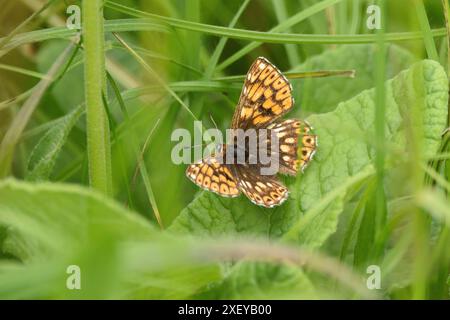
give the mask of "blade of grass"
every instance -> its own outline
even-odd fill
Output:
[[[342,34],[347,33],[347,25],[349,20],[348,17],[348,11],[347,4],[348,6],[348,1],[343,1],[339,3],[334,7],[337,7],[337,11],[336,9],[338,19],[337,20],[338,33]]]
[[[50,6],[55,2],[60,0],[49,0],[47,3],[42,6],[40,10],[37,11],[32,14],[15,28],[5,37],[0,40],[0,50],[4,47],[6,43],[7,43],[22,29],[31,21],[37,16],[47,9]],[[2,56],[0,53],[0,57]]]
[[[350,28],[349,34],[356,34],[358,31],[359,24],[361,19],[360,12],[360,8],[361,0],[353,0],[352,3],[353,4],[352,9],[352,14]]]
[[[279,24],[283,23],[284,21],[288,20],[288,17],[284,0],[272,0],[272,4],[275,10],[275,14],[277,18]],[[293,67],[297,66],[300,62],[299,54],[295,45],[289,44],[284,45],[289,62],[290,66]],[[290,28],[286,28],[287,33],[291,33],[292,31]]]
[[[447,74],[450,78],[450,33],[449,12],[449,7],[448,0],[441,0],[443,8],[445,22],[446,32],[447,55]],[[448,123],[450,126],[450,113],[449,111],[448,120],[449,118]],[[450,112],[450,107],[449,110]]]
[[[376,152],[375,156],[376,180],[376,187],[375,193],[376,200],[375,221],[375,239],[378,238],[386,222],[387,213],[384,186],[384,173],[386,142],[385,124],[386,122],[386,91],[385,87],[386,65],[386,46],[385,41],[386,19],[382,19],[381,25],[381,29],[377,30],[377,44],[375,56],[376,61],[375,76],[375,102],[376,106],[375,111],[375,147]],[[384,1],[379,2],[382,18],[386,14]],[[378,242],[377,247],[381,248],[384,244]]]
[[[449,11],[449,5],[447,0],[442,0],[445,21],[446,31],[447,53],[447,75],[449,78],[450,83],[450,34]],[[450,99],[449,97],[448,106],[447,130],[443,136],[443,143],[442,143],[444,147],[441,152],[450,151]],[[450,182],[450,164],[449,160],[444,161],[444,167],[446,179]]]
[[[432,160],[446,160],[450,159],[450,152],[445,152],[443,153],[439,152],[439,153],[433,156],[429,157],[425,158],[427,159]]]
[[[103,0],[83,0],[83,31],[85,62],[84,72],[85,76],[85,97],[87,129],[87,144],[89,167],[89,181],[91,186],[107,195],[111,195],[112,191],[112,184],[110,139],[110,135],[108,121],[102,97],[102,92],[106,92],[106,82],[104,49]]]
[[[421,29],[424,35],[424,39],[425,47],[427,52],[428,58],[439,62],[439,57],[431,30],[426,11],[424,4],[422,0],[415,0],[414,3],[416,10]]]
[[[218,62],[226,43],[228,39],[227,37],[222,37],[216,47],[212,55],[208,65],[205,71],[205,79],[210,79],[212,76],[214,72]],[[229,28],[233,28],[236,24],[239,18],[242,14],[248,5],[250,1],[251,0],[245,0],[240,7],[233,18],[228,26]]]
[[[185,29],[221,37],[225,36],[229,38],[269,43],[277,43],[284,44],[288,43],[297,44],[353,44],[372,43],[376,42],[376,35],[372,34],[342,35],[314,34],[294,34],[245,30],[191,22],[177,19],[169,22],[158,22],[158,24],[147,19],[124,19],[122,20],[115,20],[105,21],[105,32],[111,32],[140,31],[167,32],[167,28],[162,31],[161,27],[168,25],[172,26],[176,28]],[[69,39],[77,34],[76,30],[71,30],[64,27],[53,27],[41,30],[33,31],[14,36],[11,40],[4,48],[0,50],[0,56],[21,45],[29,43],[39,42],[52,39]],[[402,32],[386,33],[385,37],[388,42],[405,41],[423,39],[423,33],[414,31],[412,32]],[[438,28],[431,31],[433,37],[443,37],[446,33],[445,28]],[[142,15],[146,16],[150,14],[144,12]],[[124,13],[129,13],[126,9]]]
[[[335,6],[331,6],[325,9],[325,18],[326,18],[328,34],[332,35],[336,35],[336,10]],[[337,47],[334,44],[330,46],[331,49],[335,49]]]
[[[169,57],[167,57],[161,54],[153,52],[144,48],[137,46],[130,45],[130,47],[134,49],[137,52],[141,54],[150,58],[166,61],[174,64],[184,68],[197,74],[198,75],[202,75],[203,73],[199,70],[191,66],[173,59]],[[106,46],[108,47],[122,50],[126,50],[127,49],[122,46],[114,44],[110,44]]]
[[[361,276],[350,268],[333,257],[328,256],[318,252],[299,247],[293,247],[285,244],[269,243],[263,241],[235,240],[224,240],[211,244],[205,242],[204,248],[197,248],[197,252],[202,252],[201,258],[216,261],[237,261],[241,260],[260,261],[280,263],[287,263],[325,274],[345,285],[367,299],[377,299],[381,297],[376,293],[367,289]]]
[[[342,0],[324,0],[313,5],[289,18],[283,21],[279,24],[267,32],[270,33],[282,31],[287,30],[294,25],[299,23],[305,20],[311,16],[319,12],[340,2]],[[228,58],[217,67],[218,71],[222,70],[249,52],[258,47],[262,43],[252,42]]]
[[[159,123],[159,118],[151,130],[142,149],[141,154],[138,154],[137,149],[136,133],[134,131],[134,127],[132,127],[132,139],[133,149],[135,150],[137,162],[138,162],[135,175],[132,177],[134,182],[138,170],[140,171],[144,184],[150,204],[152,208],[157,221],[162,230],[163,228],[163,224],[154,195],[152,186],[151,185],[147,169],[143,160],[146,148],[151,137],[154,131]],[[109,74],[107,74],[109,82],[114,92],[119,105],[127,123],[131,124],[131,120],[127,110],[126,106],[119,89],[113,77]],[[126,185],[127,191],[129,195],[129,202],[131,205],[131,190],[127,183]]]
[[[34,71],[19,67],[7,65],[5,64],[0,64],[0,69],[6,70],[25,75],[36,78],[41,79],[47,79],[47,75]]]
[[[14,105],[23,101],[29,97],[34,91],[35,87],[32,88],[12,98],[7,99],[7,100],[0,102],[0,111],[4,109],[8,108]]]
[[[310,78],[333,77],[331,76],[354,78],[356,74],[354,70],[320,70],[318,71],[292,72],[293,71],[283,72],[283,74],[289,79],[297,79]],[[239,75],[233,76],[219,77],[212,80],[214,81],[224,81],[237,82],[241,82],[245,79],[245,75]]]
[[[368,182],[363,195],[359,200],[358,203],[354,209],[352,215],[345,233],[340,252],[340,260],[343,261],[347,253],[349,247],[352,240],[357,236],[359,228],[358,221],[360,224],[360,217],[363,213],[363,211],[369,199],[372,195],[371,191],[372,191],[371,185],[373,185],[373,181],[368,181]]]
[[[182,106],[195,121],[195,126],[197,126],[199,131],[203,133],[203,126],[199,120],[185,103],[181,99],[159,75],[155,72],[151,66],[147,64],[145,60],[136,53],[121,37],[114,33],[114,35],[122,45],[129,50],[129,51],[136,59],[155,79],[178,103]],[[209,135],[206,130],[204,136],[205,140],[210,140]]]
[[[72,177],[76,173],[80,170],[83,170],[87,163],[87,155],[85,152],[84,154],[68,164],[64,170],[56,176],[55,180],[60,181],[64,181]],[[129,131],[128,127],[125,122],[118,125],[116,139],[120,140]],[[134,124],[138,123],[141,118],[143,113],[146,112],[146,108],[142,108],[130,116],[130,123]],[[130,94],[131,91],[135,91],[132,89],[128,89],[121,93],[123,101],[131,100],[135,99],[136,94]],[[168,103],[169,102],[165,95],[154,100],[153,103],[157,106],[163,102]],[[111,141],[112,147],[117,142],[113,141],[115,140]]]
[[[431,298],[439,299],[441,297],[445,297],[448,299],[450,295],[448,291],[450,283],[450,279],[448,271],[450,268],[450,252],[448,249],[450,246],[450,228],[448,225],[444,225],[433,249],[431,263],[434,267],[433,274],[433,278],[436,279],[430,286],[430,291],[434,291],[436,290],[439,292],[436,294],[433,292],[430,293]]]
[[[157,81],[184,109],[188,112],[194,120],[198,121],[197,117],[193,114],[189,108],[178,96],[165,82],[153,69],[150,65],[148,65],[144,59],[140,56],[120,37],[116,34],[114,32],[114,35],[117,39],[135,58]]]
[[[417,201],[418,205],[425,209],[425,210],[435,218],[447,225],[447,227],[450,227],[450,208],[449,201],[443,197],[439,197],[437,193],[430,190],[427,190],[420,193],[417,197]]]
[[[0,103],[0,111],[24,100],[30,96],[34,91],[37,86],[36,84],[36,86],[28,90],[17,96],[7,100]],[[59,71],[59,74],[55,75],[55,77],[54,77],[50,79],[49,80],[54,83],[50,84],[52,85],[63,77],[65,73],[69,70],[76,55],[80,47],[78,43],[75,44],[75,49],[72,53],[67,62],[66,65],[63,70]]]
[[[184,12],[184,16],[186,20],[191,21],[198,23],[200,20],[201,3],[200,0],[190,0],[185,3]],[[195,48],[202,48],[202,33],[191,33],[183,31],[183,42],[185,43],[185,47]],[[189,64],[199,69],[201,64],[201,59],[198,58],[201,57],[201,49],[199,51],[195,50],[184,50],[183,61],[185,61]]]
[[[414,234],[408,229],[407,232],[403,233],[400,238],[396,242],[393,248],[387,252],[383,259],[382,263],[380,267],[386,277],[390,277],[391,275],[400,263],[405,259],[404,256],[407,255],[413,241]]]
[[[0,145],[0,177],[6,177],[10,172],[15,147],[19,139],[38,104],[51,83],[51,79],[56,75],[74,47],[74,43],[71,43],[62,53],[50,68],[47,74],[47,78],[40,81],[15,117],[4,137]]]
[[[424,165],[422,165],[422,169],[435,181],[443,188],[446,189],[447,192],[450,193],[450,182],[449,182],[437,172],[436,171],[436,170],[428,166]]]
[[[113,118],[111,114],[111,109],[110,104],[107,100],[107,99],[104,93],[102,96],[104,105],[106,106],[107,116],[108,116],[109,124],[111,132],[111,137],[112,141],[117,141],[116,132],[117,128],[117,124],[113,121]],[[119,156],[120,167],[125,181],[127,181],[127,177],[126,170],[124,162],[124,158],[123,147],[122,149],[120,145],[118,150]],[[132,209],[133,207],[133,203],[132,201],[130,189],[129,190],[128,184],[125,184],[128,197],[128,201],[131,205]],[[112,79],[112,78],[108,72],[107,74],[108,80]],[[116,92],[114,88],[114,92],[116,95]],[[119,94],[120,96],[120,91]]]
[[[1,57],[18,46],[28,43],[39,42],[46,40],[63,38],[64,39],[68,39],[76,36],[79,32],[74,29],[69,29],[65,27],[53,27],[40,30],[37,30],[19,34],[11,38],[9,42],[0,50],[0,57]],[[145,31],[149,31],[165,33],[169,32],[169,30],[166,26],[150,21],[147,19],[123,19],[119,20],[105,21],[104,26],[106,32]],[[0,37],[0,41],[4,39]]]
[[[232,84],[221,81],[181,81],[179,82],[168,83],[167,85],[172,91],[177,92],[206,92],[229,91],[234,91],[242,89],[241,83]],[[162,92],[166,92],[166,89],[161,87],[160,85],[150,85],[142,87],[130,89],[127,94],[136,98],[144,94]]]
[[[116,63],[110,58],[106,57],[106,66],[111,72],[114,76],[118,78],[120,84],[126,88],[136,87],[140,85],[128,71],[122,66]],[[54,27],[65,26],[66,24],[65,17],[63,17],[58,14],[58,10],[55,10],[55,12],[50,12],[45,18],[45,22],[50,26]],[[32,10],[37,10],[40,6],[40,0],[22,0],[22,2]]]
[[[376,35],[372,34],[346,35],[310,34],[299,34],[277,33],[275,29],[268,32],[264,32],[231,28],[213,25],[192,22],[178,19],[170,18],[150,13],[127,7],[108,0],[105,5],[109,8],[135,17],[144,18],[160,25],[200,32],[217,36],[225,36],[230,38],[261,42],[274,43],[291,43],[295,44],[312,43],[321,44],[334,43],[338,44],[369,43],[376,42]],[[404,41],[424,38],[422,32],[396,32],[396,33],[386,33],[386,41]],[[317,9],[317,6],[313,6],[301,12],[304,16],[308,12],[308,17],[303,17],[300,13],[291,17],[284,23],[280,29],[290,27],[314,14],[311,8]],[[431,30],[434,37],[441,37],[445,35],[445,28]],[[108,25],[113,33],[120,23],[121,24],[119,20]],[[220,65],[216,70],[221,70]],[[142,21],[143,27],[146,25]]]
[[[138,163],[136,167],[135,173],[133,177],[133,181],[135,181],[138,171],[140,171],[144,184],[147,194],[148,199],[152,208],[157,221],[161,229],[165,229],[158,208],[151,184],[146,166],[144,162],[144,156],[151,138],[154,132],[160,121],[160,119],[158,119],[154,126],[150,131],[139,155],[136,151],[137,157],[137,161]]]

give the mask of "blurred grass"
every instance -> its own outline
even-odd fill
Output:
[[[421,142],[429,133],[416,124],[425,116],[419,111],[422,101],[411,101],[409,111],[402,115],[405,137],[395,143],[405,145],[404,151],[395,149],[387,138],[394,129],[386,125],[387,112],[385,80],[416,60],[431,59],[439,62],[447,44],[443,6],[432,1],[381,1],[383,30],[373,31],[366,29],[366,1],[327,0],[287,1],[259,0],[233,1],[143,1],[139,0],[105,1],[104,30],[100,10],[93,16],[88,12],[102,1],[85,0],[83,11],[86,25],[83,49],[76,52],[60,72],[46,72],[56,56],[68,57],[62,50],[77,32],[51,23],[51,19],[66,20],[65,5],[58,1],[37,1],[43,10],[32,12],[19,1],[5,8],[12,18],[1,20],[0,57],[0,132],[2,143],[13,142],[14,148],[0,153],[2,175],[24,180],[29,159],[36,160],[35,147],[40,159],[54,161],[48,180],[88,186],[88,175],[104,173],[97,187],[139,214],[131,213],[91,191],[67,189],[48,182],[44,186],[6,182],[0,188],[0,247],[0,297],[75,298],[187,298],[209,296],[232,297],[301,297],[302,289],[314,298],[341,298],[374,297],[365,290],[362,280],[368,264],[380,264],[383,273],[382,288],[375,297],[390,299],[449,299],[450,240],[449,233],[449,134],[444,135],[438,152],[424,158]],[[295,116],[328,112],[365,89],[375,88],[373,115],[352,114],[355,120],[374,118],[375,136],[361,137],[361,143],[369,148],[376,145],[372,171],[355,174],[360,168],[356,157],[339,189],[321,190],[323,196],[302,217],[294,217],[294,209],[305,204],[297,203],[283,215],[283,210],[263,211],[255,226],[265,220],[291,226],[290,230],[275,230],[255,245],[235,241],[246,233],[226,233],[232,244],[211,238],[212,231],[192,241],[177,237],[173,230],[155,233],[151,225],[170,226],[184,208],[198,196],[196,187],[184,177],[184,166],[175,166],[170,159],[172,129],[186,128],[193,132],[192,120],[201,119],[205,128],[214,127],[211,116],[222,131],[228,127],[247,68],[257,55],[264,55],[291,76],[296,100],[308,104],[295,107]],[[323,212],[340,217],[335,232],[327,241],[311,250],[317,264],[304,268],[288,269],[283,260],[298,249],[300,253],[308,243],[301,240],[315,232]],[[66,276],[60,272],[72,258],[83,266],[92,282],[84,292],[72,294],[60,286]],[[358,69],[355,78],[297,80],[299,65],[313,65],[324,71]],[[72,112],[82,116],[59,144],[45,144],[46,140]],[[216,261],[229,261],[227,254],[247,258],[242,248],[249,249],[250,259],[280,264],[276,271],[261,264],[221,264]],[[230,211],[241,212],[217,200],[219,224]],[[337,139],[355,129],[344,123],[333,129]],[[287,249],[283,244],[266,245],[265,240],[278,241],[274,234],[293,245]],[[347,53],[346,64],[338,59],[328,60],[333,54]],[[58,258],[53,251],[59,248],[75,250]],[[410,86],[419,97],[423,90],[413,80]],[[288,281],[279,288],[272,279],[291,279],[296,285]],[[247,296],[234,293],[229,283],[235,283]],[[140,246],[130,245],[141,235],[147,240]],[[86,138],[96,140],[103,146],[89,147]],[[355,66],[357,52],[368,59]],[[105,160],[99,167],[91,163],[96,156]],[[96,100],[90,94],[85,105],[83,95],[95,89]],[[361,52],[347,44],[368,45]],[[198,261],[199,252],[209,252],[205,260]],[[329,142],[319,137],[320,144],[325,151]],[[72,214],[56,215],[63,206]],[[300,188],[304,175],[291,185]],[[202,222],[199,210],[192,224]],[[246,214],[250,217],[257,209],[250,206]],[[345,278],[336,273],[343,264]],[[64,219],[81,228],[76,232]],[[111,32],[121,33],[119,43]],[[244,214],[235,224],[246,223]],[[79,71],[82,64],[87,68],[84,75]],[[286,287],[295,290],[286,296]],[[95,240],[96,247],[85,246]],[[393,41],[400,47],[391,50]],[[11,14],[23,10],[23,16]],[[334,179],[333,175],[316,179]],[[111,178],[107,173],[111,161]]]

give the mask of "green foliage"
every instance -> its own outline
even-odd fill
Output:
[[[327,70],[355,70],[356,74],[355,79],[328,78],[312,79],[307,79],[300,81],[299,85],[294,87],[300,98],[296,100],[302,111],[318,113],[332,111],[340,102],[351,98],[362,91],[373,87],[374,81],[374,73],[376,66],[374,62],[376,50],[376,45],[345,45],[333,50],[326,50],[321,54],[312,57],[297,67],[293,68],[294,71]],[[387,59],[387,69],[386,79],[390,79],[396,75],[401,71],[408,68],[414,61],[414,56],[409,52],[394,44],[390,44],[388,48]]]
[[[171,227],[172,230],[201,235],[217,235],[235,233],[266,235],[270,237],[280,237],[285,233],[309,210],[321,203],[328,193],[340,190],[335,196],[335,204],[322,208],[324,214],[329,219],[316,218],[301,236],[308,238],[307,233],[322,238],[322,231],[329,235],[336,229],[337,213],[342,210],[342,197],[351,186],[361,180],[353,178],[372,165],[374,156],[373,127],[375,106],[374,101],[374,89],[362,93],[347,101],[339,104],[335,111],[326,114],[314,115],[308,118],[319,138],[319,147],[314,160],[303,175],[299,175],[296,181],[289,181],[290,196],[285,205],[271,209],[256,207],[243,196],[236,199],[223,198],[208,192],[203,192],[183,210]],[[433,155],[437,150],[441,133],[445,128],[448,88],[445,73],[439,65],[430,61],[425,61],[415,65],[386,84],[387,95],[386,126],[388,130],[387,141],[389,148],[396,151],[405,149],[405,120],[411,107],[409,101],[416,101],[423,116],[423,128],[427,134],[424,138],[424,157]],[[321,216],[321,212],[316,212],[316,216]],[[361,179],[367,177],[362,174]],[[347,181],[352,182],[346,186]]]
[[[28,164],[28,170],[26,174],[26,179],[31,181],[46,180],[50,177],[51,173],[61,149],[66,142],[68,136],[84,110],[81,106],[62,118],[57,120],[49,130],[44,135],[39,141],[31,153]]]
[[[170,249],[171,239],[160,234],[142,218],[99,194],[81,187],[55,184],[28,184],[6,179],[0,186],[0,224],[7,227],[7,239],[3,241],[2,251],[20,259],[24,264],[9,262],[1,264],[0,280],[1,286],[0,294],[1,298],[32,298],[45,297],[88,298],[92,297],[151,298],[181,298],[189,296],[199,287],[211,281],[217,280],[220,273],[216,267],[199,266],[195,269],[197,280],[193,282],[188,266],[182,267],[183,262],[178,261],[179,268],[170,268],[170,264],[153,265],[159,250]],[[79,293],[65,289],[67,265],[78,265],[82,271],[82,284],[86,287]],[[142,260],[143,248],[152,252],[152,246],[154,251],[151,260],[147,262]],[[153,267],[147,268],[145,263],[150,263]]]
[[[200,294],[197,298],[206,299],[304,299],[313,299],[317,297],[313,285],[303,271],[296,267],[275,265],[266,263],[240,262],[235,265],[222,282],[215,284],[208,290]]]
[[[382,31],[366,30],[366,1],[337,0],[273,1],[85,1],[83,5],[83,36],[78,44],[67,44],[79,31],[57,26],[66,13],[51,3],[22,22],[16,14],[0,21],[3,30],[13,30],[0,39],[0,103],[1,135],[0,173],[14,176],[0,181],[0,299],[321,299],[326,298],[449,299],[450,260],[449,205],[450,132],[445,133],[449,117],[446,31],[439,2],[410,5],[410,0],[384,1]],[[295,177],[280,177],[290,190],[288,201],[272,210],[256,206],[243,196],[231,199],[200,190],[184,176],[185,166],[172,163],[172,130],[183,127],[193,132],[193,119],[201,119],[203,128],[228,129],[248,67],[257,55],[266,57],[290,76],[296,103],[288,118],[308,119],[318,137],[319,147],[311,164]],[[381,266],[382,290],[370,291],[366,289],[367,267],[373,264]],[[355,71],[355,77],[303,78],[299,71]],[[66,285],[71,264],[81,267],[81,290],[69,290]]]

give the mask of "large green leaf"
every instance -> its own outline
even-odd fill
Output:
[[[171,227],[173,231],[199,235],[246,234],[278,238],[289,231],[289,238],[298,238],[299,244],[308,244],[314,247],[320,246],[336,229],[337,219],[342,206],[332,201],[341,201],[347,190],[370,176],[375,151],[373,147],[375,107],[374,98],[375,90],[371,89],[363,92],[338,106],[334,112],[310,116],[308,120],[314,127],[319,140],[319,147],[315,158],[303,175],[299,175],[296,181],[287,181],[291,192],[289,199],[282,206],[272,209],[266,209],[253,205],[243,196],[234,199],[222,198],[208,192],[201,192],[180,214]],[[446,125],[448,86],[445,72],[440,65],[432,61],[425,60],[416,64],[393,79],[386,82],[386,143],[388,147],[387,153],[394,152],[396,159],[401,161],[398,156],[398,152],[405,152],[405,117],[409,118],[412,100],[421,113],[422,141],[424,156],[429,156],[435,153],[440,141],[440,136]],[[307,238],[289,230],[293,228],[297,231],[307,230],[306,225],[314,226],[314,232],[310,232]]]
[[[197,264],[173,259],[180,256],[180,250],[185,251],[186,242],[167,236],[153,228],[151,224],[138,215],[125,209],[116,203],[89,189],[70,185],[45,183],[35,184],[7,180],[0,183],[0,224],[2,235],[1,247],[2,257],[14,257],[22,263],[9,259],[0,260],[0,298],[7,298],[170,298],[186,298],[210,282],[219,280],[222,275],[217,264]],[[66,286],[68,275],[66,271],[69,265],[78,265],[81,271],[81,290],[68,290]]]
[[[36,257],[45,258],[54,254],[66,253],[89,244],[91,237],[102,236],[111,236],[117,239],[130,239],[129,235],[133,235],[133,239],[145,239],[154,235],[153,227],[139,216],[124,209],[115,203],[85,188],[75,186],[45,183],[34,185],[11,180],[0,183],[0,224],[8,227],[12,235],[8,247],[4,249],[24,260]],[[18,252],[18,248],[25,249]]]
[[[307,79],[296,82],[294,80],[294,93],[296,96],[296,110],[306,111],[308,113],[319,113],[331,111],[336,107],[338,103],[351,98],[363,90],[373,87],[375,83],[375,67],[376,45],[368,44],[362,45],[343,45],[334,50],[328,50],[319,55],[311,57],[293,71],[329,70],[356,70],[356,78],[325,78]],[[401,71],[409,67],[414,61],[413,55],[407,51],[396,45],[392,44],[388,46],[386,56],[386,79],[390,79]]]
[[[303,299],[311,299],[316,297],[314,288],[306,275],[298,267],[277,265],[267,263],[241,262],[235,265],[223,281],[214,285],[207,291],[198,296],[200,298],[205,299]]]

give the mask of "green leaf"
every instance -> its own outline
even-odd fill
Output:
[[[57,158],[63,146],[66,142],[69,134],[83,112],[85,108],[81,107],[78,107],[70,113],[56,121],[53,125],[44,135],[39,141],[31,153],[29,158],[27,171],[26,174],[26,179],[31,181],[46,180],[50,177]]]
[[[217,264],[196,263],[192,261],[196,254],[195,247],[190,242],[167,236],[153,228],[151,224],[135,213],[131,212],[109,199],[89,189],[71,185],[47,183],[33,184],[9,180],[0,183],[0,230],[1,234],[0,287],[0,297],[9,299],[30,298],[121,298],[170,298],[179,299],[188,297],[207,284],[220,279],[222,274]],[[68,290],[65,285],[69,275],[66,271],[69,265],[80,266],[82,290]],[[21,263],[13,262],[12,257],[19,259]]]
[[[293,69],[293,71],[330,70],[356,70],[356,75],[354,79],[333,77],[309,79],[301,80],[293,83],[294,87],[294,93],[299,97],[296,97],[296,109],[308,112],[319,113],[331,111],[336,107],[338,103],[351,98],[363,90],[371,88],[374,84],[375,78],[375,69],[376,65],[374,62],[376,51],[376,45],[363,44],[365,45],[344,45],[334,50],[328,50],[319,55],[310,58],[301,65]],[[414,58],[412,54],[398,46],[392,44],[388,46],[386,61],[386,78],[391,78],[410,66],[414,62]]]
[[[115,203],[85,188],[70,185],[43,183],[34,185],[9,179],[0,183],[0,225],[7,226],[11,233],[4,250],[23,260],[28,260],[34,257],[44,258],[55,253],[64,254],[88,244],[91,237],[95,237],[101,233],[119,239],[145,239],[155,234],[152,226],[139,216],[124,209]]]
[[[209,235],[239,234],[256,235],[277,238],[287,233],[290,239],[298,237],[298,243],[315,247],[320,246],[336,229],[337,218],[342,208],[342,198],[350,190],[370,176],[373,171],[372,165],[375,152],[373,142],[375,105],[374,100],[375,92],[372,88],[337,106],[333,112],[311,116],[307,119],[314,127],[319,140],[319,147],[314,159],[303,175],[299,174],[296,181],[287,181],[291,194],[286,203],[273,209],[267,209],[255,206],[243,196],[233,199],[223,198],[207,192],[201,192],[180,214],[171,227],[172,231],[204,236]],[[387,154],[400,161],[397,152],[405,152],[406,145],[404,116],[409,117],[411,101],[415,101],[421,113],[422,142],[424,157],[433,155],[439,146],[440,136],[446,125],[448,86],[445,73],[440,65],[432,61],[425,60],[416,64],[393,79],[386,82],[386,124]],[[298,231],[310,232],[301,237],[290,229]]]
[[[196,297],[202,299],[299,299],[311,299],[316,296],[314,287],[302,270],[297,267],[289,266],[277,265],[266,263],[244,262],[239,262],[232,268],[230,272],[223,281],[214,285],[208,290]]]
[[[319,247],[327,240],[328,236],[335,232],[338,224],[338,219],[344,207],[344,203],[345,189],[334,199],[328,203],[324,209],[319,211],[315,216],[310,219],[306,223],[302,221],[302,226],[300,230],[295,232],[298,236],[296,240],[303,245],[313,248],[315,247]],[[305,217],[299,220],[305,220],[306,214]]]

